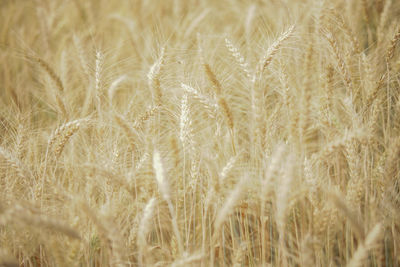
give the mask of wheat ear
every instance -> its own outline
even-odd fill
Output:
[[[125,259],[126,257],[122,238],[120,234],[115,226],[111,227],[111,223],[106,220],[99,218],[95,212],[88,206],[86,202],[80,201],[80,206],[96,227],[98,231],[100,236],[103,240],[110,251],[111,255],[111,262],[112,260],[111,266],[124,266],[123,263],[127,261]]]
[[[368,252],[374,248],[378,242],[382,234],[382,225],[378,222],[368,234],[363,242],[358,246],[356,251],[351,259],[346,266],[351,267],[357,267],[366,266],[366,261],[368,258]]]
[[[275,55],[279,50],[283,44],[288,38],[292,36],[294,28],[294,25],[292,25],[282,34],[279,37],[268,49],[266,53],[263,58],[259,61],[256,73],[254,79],[264,71],[269,65],[272,61]]]
[[[380,14],[380,18],[379,23],[377,26],[377,38],[378,44],[381,44],[382,41],[384,36],[384,29],[386,25],[389,14],[391,10],[390,7],[391,9],[392,0],[385,0],[385,2],[382,13]]]
[[[391,41],[390,45],[387,50],[386,57],[386,61],[388,62],[393,58],[395,49],[396,49],[397,44],[400,39],[400,26],[399,26],[396,31],[396,32]]]
[[[151,66],[147,75],[148,79],[149,86],[152,91],[155,105],[159,106],[161,104],[162,92],[160,84],[160,70],[164,63],[164,57],[165,49],[164,46],[161,50],[160,56],[159,57],[157,61]]]
[[[62,233],[72,238],[80,239],[79,233],[67,225],[57,220],[43,216],[33,214],[27,209],[17,204],[15,207],[7,209],[3,214],[5,213],[9,219],[2,222],[0,220],[0,223],[7,223],[11,218],[16,221],[21,221],[26,225],[40,227],[46,229],[51,230]]]
[[[19,159],[15,157],[12,153],[2,147],[0,147],[0,155],[12,169],[14,169],[18,175],[19,176],[22,178],[26,177],[27,172],[26,169]]]
[[[65,145],[73,134],[75,134],[79,129],[82,123],[88,121],[88,119],[76,119],[78,120],[71,121],[62,125],[56,129],[50,137],[48,143],[48,149],[52,149],[55,144],[54,151],[57,159],[63,150]]]
[[[156,149],[153,154],[153,167],[156,175],[156,179],[158,184],[158,187],[162,196],[167,203],[171,218],[172,218],[172,224],[174,233],[178,243],[179,254],[183,252],[183,246],[181,236],[180,234],[174,209],[171,201],[169,185],[164,173],[164,170],[160,155],[160,154]]]
[[[328,195],[335,205],[340,212],[343,213],[348,220],[359,240],[364,240],[365,234],[364,228],[362,224],[356,214],[352,211],[350,209],[346,203],[343,199],[344,198],[338,195],[338,194],[333,192],[329,192]]]
[[[217,98],[217,102],[219,107],[220,107],[225,118],[230,131],[232,146],[232,148],[234,152],[236,155],[236,151],[234,139],[234,121],[233,114],[226,100],[223,96],[222,88],[221,84],[214,73],[208,63],[203,63],[204,69],[208,79],[214,87]]]
[[[247,78],[251,78],[251,73],[249,69],[249,65],[241,54],[238,48],[227,38],[225,38],[225,42],[226,46],[231,53],[234,58],[239,66],[241,67]]]
[[[331,32],[327,32],[323,35],[328,41],[332,49],[337,62],[337,64],[340,70],[347,87],[351,88],[352,81],[347,67],[343,58],[343,56],[340,50],[336,39]]]
[[[135,129],[138,129],[142,127],[144,123],[154,116],[156,113],[156,111],[160,110],[160,106],[151,106],[142,114],[136,119],[133,125],[134,130]]]
[[[212,241],[214,241],[210,244],[215,244],[220,236],[221,232],[221,229],[222,225],[227,218],[231,213],[234,208],[241,197],[244,191],[246,183],[245,182],[246,179],[243,177],[237,184],[233,190],[231,191],[224,204],[220,209],[215,220],[214,225],[214,233],[212,237]],[[211,263],[214,264],[215,258],[215,251],[212,247],[211,254]]]
[[[39,57],[32,57],[28,56],[29,59],[36,61],[41,68],[48,74],[51,79],[55,84],[57,88],[60,92],[62,92],[64,91],[64,87],[62,82],[60,78],[56,73],[50,66],[47,62]]]
[[[190,255],[181,259],[174,261],[171,265],[171,267],[188,266],[198,266],[193,263],[200,261],[204,258],[204,255],[200,253],[199,253],[197,254]]]
[[[181,105],[180,126],[180,134],[179,136],[182,143],[185,148],[189,143],[191,139],[191,121],[189,117],[190,112],[188,102],[188,96],[185,92],[182,97]]]
[[[143,267],[144,254],[147,244],[146,237],[149,231],[150,227],[149,228],[153,214],[156,201],[155,198],[153,198],[149,200],[144,209],[143,215],[139,225],[138,232],[138,236],[137,241],[139,249],[139,265]]]
[[[201,103],[205,109],[207,113],[211,118],[215,118],[216,117],[217,103],[213,101],[213,100],[206,96],[201,94],[200,92],[191,86],[181,83],[181,86],[184,91],[188,93],[195,99]]]
[[[115,114],[114,117],[117,123],[124,131],[129,141],[129,143],[133,151],[135,149],[136,137],[137,134],[136,134],[134,130],[124,118],[119,115]]]

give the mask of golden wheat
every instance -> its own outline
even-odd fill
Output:
[[[151,0],[23,1],[1,0],[0,5],[0,120],[0,266],[373,266],[400,266],[400,207],[400,88],[398,76],[400,65],[399,40],[400,2],[391,0],[273,1]]]

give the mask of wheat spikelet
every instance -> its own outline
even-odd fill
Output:
[[[251,73],[249,69],[249,65],[241,54],[238,48],[234,46],[234,44],[227,38],[225,38],[225,42],[226,46],[231,53],[232,55],[235,59],[238,65],[241,67],[247,78],[251,79]]]

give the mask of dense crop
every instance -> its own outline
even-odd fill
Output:
[[[0,266],[398,266],[400,262],[400,57],[398,45],[400,37],[400,2],[392,0],[345,0],[323,1],[301,0],[84,0],[0,0]]]

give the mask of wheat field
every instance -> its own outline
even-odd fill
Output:
[[[400,76],[400,2],[395,0],[128,0],[0,0],[0,266],[400,266]]]

